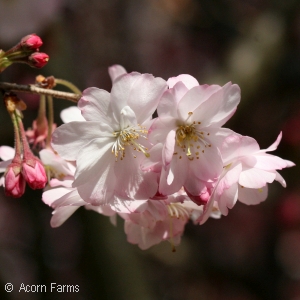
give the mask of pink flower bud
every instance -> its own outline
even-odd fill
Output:
[[[40,37],[35,34],[31,34],[22,38],[20,43],[23,49],[26,50],[38,50],[39,48],[43,43]]]
[[[21,172],[21,165],[18,163],[11,163],[7,168],[7,170],[5,176],[5,193],[7,196],[11,196],[15,198],[19,198],[20,197],[24,194],[25,190],[26,183],[24,178]]]
[[[31,157],[23,160],[22,167],[22,173],[25,179],[29,186],[33,189],[40,189],[44,188],[47,182],[47,178],[44,167],[39,159],[33,156]]]
[[[28,57],[28,61],[27,62],[31,67],[40,68],[44,67],[48,62],[49,60],[49,56],[45,53],[38,52],[34,52]]]

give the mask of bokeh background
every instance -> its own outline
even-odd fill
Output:
[[[6,50],[18,42],[22,36],[35,32],[45,41],[40,51],[50,54],[50,62],[41,70],[30,69],[27,65],[13,65],[0,75],[1,82],[32,83],[38,74],[70,80],[82,89],[92,86],[110,90],[111,83],[106,69],[113,64],[121,64],[130,72],[150,73],[166,79],[184,73],[193,75],[201,83],[222,85],[229,81],[239,84],[242,92],[242,100],[236,113],[226,126],[242,134],[254,137],[264,149],[276,140],[278,133],[283,130],[283,140],[275,154],[300,164],[300,0],[91,0],[0,0],[0,48]],[[187,225],[181,244],[173,254],[169,243],[165,242],[146,251],[127,243],[121,219],[117,227],[111,226],[109,219],[81,208],[59,229],[50,228],[51,209],[42,203],[40,192],[27,190],[22,199],[6,198],[0,189],[0,299],[38,299],[183,300],[219,300],[300,299],[300,167],[280,171],[289,186],[285,190],[277,182],[270,185],[268,200],[257,206],[236,205],[229,215],[218,220],[211,219],[202,226]],[[80,293],[18,293],[19,284],[46,284],[49,291],[50,283],[79,285]],[[0,107],[0,144],[13,146],[13,129],[2,101]],[[28,105],[24,121],[28,128],[36,114],[38,97],[22,94],[22,98]],[[55,122],[60,125],[59,111],[71,104],[63,100],[55,100]],[[8,281],[16,287],[12,293],[5,293],[4,286]]]

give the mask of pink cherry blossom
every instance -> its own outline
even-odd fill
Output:
[[[171,240],[172,246],[179,245],[181,236],[184,230],[184,227],[188,220],[189,214],[182,208],[181,204],[170,204],[170,208],[163,200],[149,200],[143,212],[139,213],[121,214],[121,217],[125,219],[124,227],[128,242],[136,244],[143,250],[148,249],[148,248],[165,240]]]
[[[42,122],[38,123],[38,120],[34,120],[32,124],[32,129],[29,129],[26,131],[26,135],[30,144],[33,144],[33,147],[39,145],[39,148],[44,148],[45,146],[45,141],[47,137],[49,128],[48,127],[48,122],[45,116],[42,120]],[[52,133],[55,129],[57,124],[53,124],[52,127]]]
[[[190,219],[195,222],[202,213],[203,207],[193,203],[181,189],[179,192],[166,198],[165,200],[149,200],[142,204],[142,209],[139,209],[139,212],[118,213],[125,220],[124,227],[128,242],[136,244],[143,250],[150,248],[150,247],[163,241],[170,241],[174,252],[175,250],[175,246],[179,244],[186,224]],[[217,205],[216,209],[212,211],[211,216],[217,218],[221,215],[217,211]]]
[[[146,138],[147,130],[146,124],[150,119],[157,106],[159,100],[162,94],[166,89],[166,82],[160,78],[155,78],[151,75],[133,72],[119,77],[114,81],[111,93],[95,88],[89,88],[83,92],[83,95],[78,104],[83,116],[87,122],[72,122],[63,125],[54,131],[52,142],[54,148],[63,159],[75,161],[77,166],[73,186],[78,188],[79,195],[88,203],[99,204],[105,204],[113,201],[114,196],[124,199],[147,199],[155,194],[157,190],[156,174],[142,171],[139,166],[142,158],[149,155],[147,151],[149,144]]]
[[[243,203],[249,205],[257,204],[267,199],[268,189],[267,183],[271,183],[275,180],[281,183],[284,188],[286,185],[285,181],[277,171],[287,167],[291,167],[296,165],[292,162],[281,158],[267,153],[267,152],[276,150],[282,137],[282,133],[280,133],[276,141],[271,146],[266,149],[261,150],[257,142],[253,138],[246,136],[242,136],[238,134],[232,134],[226,138],[221,148],[221,151],[223,159],[224,169],[208,204],[206,205],[204,215],[199,219],[202,225],[207,219],[210,213],[210,209],[213,202],[217,201],[219,208],[223,215],[228,215],[228,208],[232,208],[238,200]]]
[[[158,117],[154,122],[149,131],[149,140],[154,144],[163,143],[162,160],[163,165],[159,189],[159,192],[166,195],[176,192],[183,186],[190,195],[197,197],[206,192],[210,188],[210,184],[216,181],[222,172],[223,165],[219,149],[225,137],[232,133],[232,131],[221,127],[234,113],[240,100],[240,90],[238,86],[228,83],[222,87],[217,85],[199,85],[196,79],[189,75],[179,75],[178,77],[169,79],[168,82],[170,89],[164,93],[158,107]]]
[[[203,206],[199,206],[189,199],[182,189],[179,192],[169,196],[163,200],[152,200],[150,199],[144,204],[139,212],[130,213],[130,212],[118,214],[125,220],[124,227],[128,242],[133,244],[137,244],[143,250],[147,249],[163,241],[168,241],[171,243],[173,251],[175,251],[175,246],[179,244],[186,224],[191,219],[196,224],[199,217],[203,211]],[[221,217],[216,204],[210,215],[215,218]]]

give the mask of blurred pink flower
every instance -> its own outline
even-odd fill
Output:
[[[26,135],[30,144],[33,144],[33,147],[39,145],[40,148],[44,148],[45,146],[45,141],[47,137],[48,133],[48,122],[45,116],[44,118],[40,124],[39,125],[38,120],[34,120],[32,124],[32,129],[30,129],[26,130]],[[57,124],[53,124],[52,127],[52,133],[55,129]]]
[[[175,250],[174,246],[180,243],[182,234],[183,234],[185,225],[190,219],[196,223],[198,218],[202,214],[203,207],[197,205],[187,197],[187,196],[182,190],[168,197],[164,200],[149,200],[142,204],[142,208],[140,207],[138,212],[118,213],[125,220],[124,227],[128,242],[136,244],[143,250],[150,248],[150,247],[163,241],[169,241],[172,245],[174,252]],[[216,210],[212,211],[211,216],[217,218],[221,217],[216,206]]]

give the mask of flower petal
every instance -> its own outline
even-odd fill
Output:
[[[199,151],[199,159],[191,161],[189,161],[190,165],[190,167],[193,173],[197,178],[207,182],[207,181],[212,182],[216,181],[222,172],[223,168],[223,164],[219,149],[217,148],[212,146],[204,149],[205,150]]]
[[[43,191],[42,198],[43,202],[48,205],[51,206],[57,200],[63,196],[69,193],[70,193],[70,189],[63,187],[58,187],[60,188],[51,189],[44,192]]]
[[[235,204],[238,198],[238,184],[236,183],[232,185],[228,188],[229,189],[223,190],[223,192],[218,199],[218,205],[219,209],[224,216],[228,215],[228,208],[231,209]]]
[[[130,106],[137,116],[137,122],[140,124],[149,119],[152,115],[157,107],[160,98],[163,93],[167,87],[166,83],[163,79],[159,78],[155,78],[149,74],[142,74],[135,72],[133,72],[117,78],[113,85],[111,93],[111,102],[114,114],[118,120],[119,119],[119,115],[124,106]]]
[[[109,125],[98,122],[70,122],[72,123],[65,124],[59,127],[53,132],[52,137],[52,146],[59,154],[63,158],[71,161],[76,160],[78,153],[81,148],[92,140],[96,138],[108,139],[109,137],[113,137],[113,129]]]
[[[136,118],[136,116],[134,112],[129,106],[126,106],[121,110],[120,115],[120,129],[124,129],[128,127],[133,125],[137,125]]]
[[[114,168],[116,176],[116,186],[115,191],[117,196],[123,199],[128,199],[145,200],[155,195],[158,186],[157,179],[157,174],[152,172],[144,172],[140,170],[140,166],[141,158],[143,158],[142,154],[138,153],[134,152],[129,148],[125,158],[116,162]],[[134,158],[135,153],[136,153],[136,158]]]
[[[181,81],[178,81],[172,89],[167,90],[164,92],[158,105],[157,111],[158,115],[160,118],[170,116],[174,117],[172,118],[177,118],[177,106],[179,102],[186,93],[187,93],[188,89]]]
[[[224,163],[224,165],[229,165],[232,161],[247,155],[251,155],[259,151],[259,146],[255,139],[252,138],[247,136],[242,136],[238,134],[235,133],[231,135],[227,137],[226,137],[222,145],[221,152]]]
[[[162,154],[162,162],[165,167],[169,165],[173,157],[175,144],[175,140],[176,132],[175,130],[171,130],[167,136],[166,141],[163,147]]]
[[[178,114],[179,118],[183,121],[184,121],[188,120],[186,119],[191,115],[188,113],[193,112],[202,104],[212,95],[221,90],[221,87],[217,85],[200,85],[192,88],[184,95],[178,104]],[[198,121],[202,121],[196,116],[191,117],[191,122],[194,120]],[[207,113],[203,112],[204,116]]]
[[[196,121],[201,121],[203,127],[212,125],[215,127],[221,127],[234,113],[240,100],[240,89],[238,85],[234,84],[233,85],[229,82],[221,88],[217,89],[218,90],[214,89],[214,93],[210,93],[209,98],[207,96],[205,100],[200,102],[198,108],[194,111],[193,120]],[[213,89],[213,87],[215,86],[210,86],[209,89]]]
[[[168,79],[167,83],[170,89],[174,87],[178,82],[182,82],[188,89],[190,89],[196,86],[199,86],[199,82],[192,76],[187,74],[181,74],[176,77],[172,77]]]
[[[4,161],[9,160],[14,158],[15,153],[15,149],[9,146],[1,146],[0,149],[0,158]]]
[[[106,91],[95,87],[91,87],[83,91],[82,96],[78,103],[78,106],[85,120],[90,121],[98,121],[102,120],[105,123],[111,123],[111,119],[109,116],[111,115],[110,100],[110,94]]]
[[[286,187],[286,183],[283,177],[276,171],[275,172],[276,176],[275,180],[279,182],[283,187]]]
[[[266,149],[260,150],[262,152],[268,152],[276,150],[282,138],[282,132],[280,132],[275,142],[270,146]]]
[[[108,68],[108,72],[112,81],[115,81],[118,77],[128,73],[127,72],[126,70],[123,66],[116,64]]]
[[[2,161],[0,163],[0,173],[1,173],[5,172],[7,167],[9,166],[7,165],[10,165],[12,161],[12,159],[4,161]]]
[[[268,187],[267,185],[261,188],[257,189],[248,188],[244,188],[239,185],[238,190],[238,200],[243,203],[249,205],[255,205],[260,203],[266,200],[268,193]]]
[[[163,168],[162,169],[162,170],[159,187],[159,192],[164,195],[170,195],[179,191],[185,183],[185,182],[187,178],[189,165],[188,163],[188,159],[184,155],[180,160],[179,155],[174,155],[172,160],[171,163],[167,169]]]
[[[271,172],[254,168],[250,168],[242,171],[240,175],[239,182],[240,185],[245,187],[248,188],[252,188],[256,189],[261,188],[267,184],[265,183],[271,183],[275,180],[276,176],[275,172]]]
[[[76,106],[71,106],[67,108],[62,110],[60,114],[60,116],[63,122],[66,123],[72,122],[75,121],[85,121],[85,119],[82,115],[80,109]]]
[[[58,208],[54,210],[53,215],[50,222],[51,227],[55,228],[61,226],[76,210],[80,207],[78,206],[65,206],[61,207],[58,207]]]
[[[280,170],[287,167],[287,162],[283,159],[280,158],[280,157],[268,154],[259,154],[261,155],[256,155],[254,156],[256,160],[254,167],[257,168],[271,171],[274,170]]]
[[[148,206],[148,200],[134,200],[136,201],[128,200],[121,200],[117,198],[116,197],[114,201],[111,205],[112,210],[113,210],[119,213],[129,214],[132,213],[140,213],[144,211]]]
[[[96,205],[103,204],[107,204],[114,199],[113,198],[115,183],[114,167],[115,161],[115,157],[111,150],[113,142],[108,141],[104,142],[100,139],[93,140],[79,152],[77,162],[77,168],[73,185],[73,187],[77,187],[79,195],[81,196],[84,201]]]

